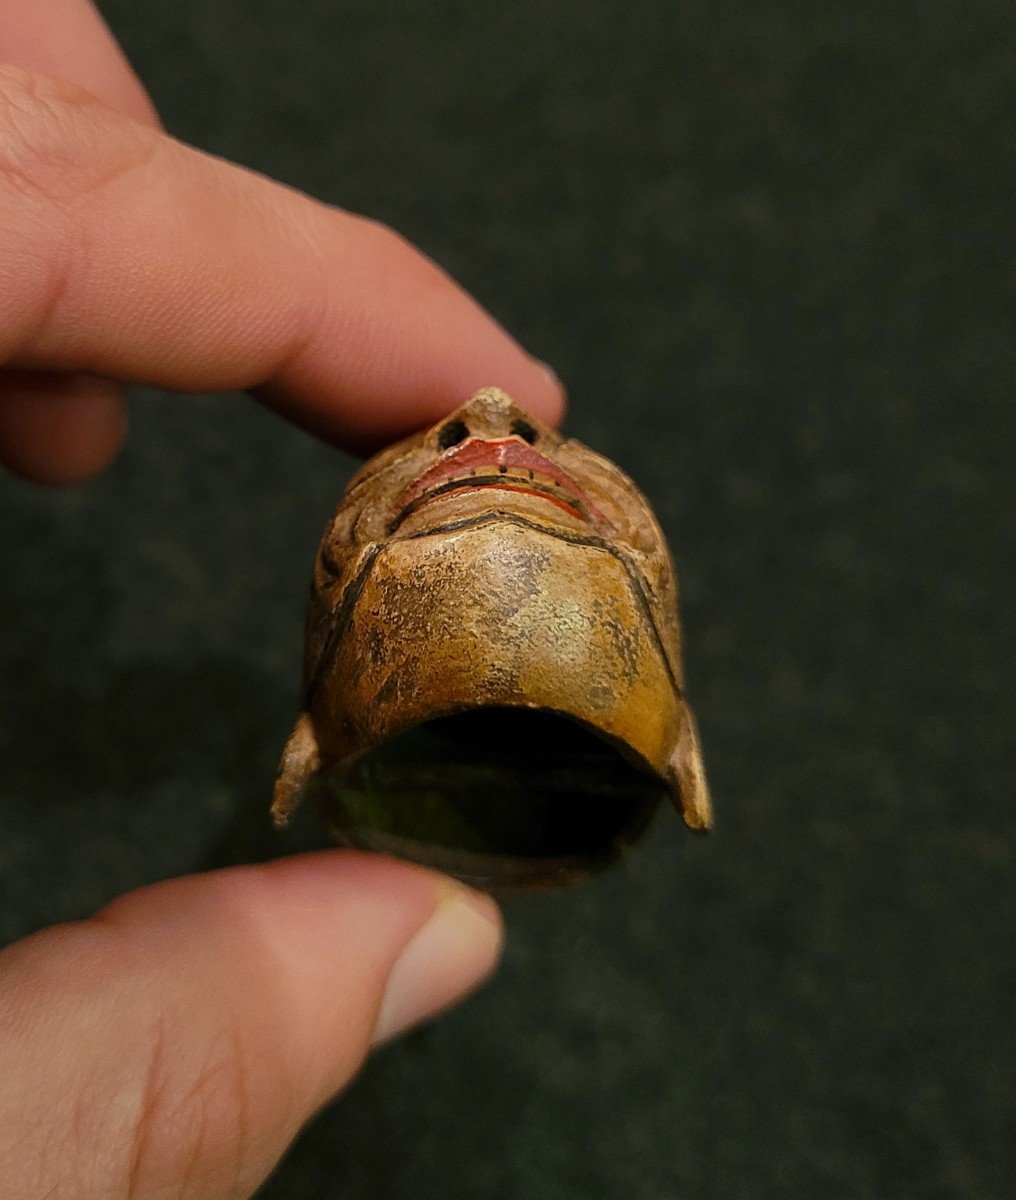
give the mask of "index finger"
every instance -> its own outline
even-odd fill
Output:
[[[0,361],[19,369],[79,371],[181,390],[257,389],[288,416],[323,436],[352,447],[386,440],[436,418],[484,385],[498,384],[546,421],[559,418],[564,396],[553,372],[524,352],[494,320],[435,265],[391,231],[178,143],[156,130],[123,118],[70,86],[0,67],[0,199],[5,215],[0,234]]]

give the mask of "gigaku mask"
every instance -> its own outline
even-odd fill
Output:
[[[316,794],[336,841],[417,860],[480,884],[546,884],[577,877],[610,863],[645,827],[662,795],[670,793],[692,829],[710,826],[710,806],[694,719],[684,696],[675,573],[665,540],[644,496],[613,463],[531,418],[497,388],[486,388],[433,428],[392,446],[365,464],[352,481],[321,542],[313,577],[307,624],[304,706],[282,756],[272,812],[278,826],[287,824],[307,783]]]

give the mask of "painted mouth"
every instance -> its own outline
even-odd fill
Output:
[[[391,529],[427,504],[444,496],[476,489],[487,488],[526,494],[553,504],[588,523],[607,525],[606,520],[577,482],[557,465],[517,437],[493,440],[469,438],[453,447],[407,488],[398,501],[399,510]]]

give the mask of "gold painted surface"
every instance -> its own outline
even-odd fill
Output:
[[[676,576],[666,541],[644,495],[614,463],[532,418],[496,388],[486,388],[436,426],[383,451],[356,473],[321,542],[312,583],[305,654],[305,706],[283,756],[272,809],[278,824],[289,819],[310,776],[344,767],[401,731],[440,716],[481,708],[522,707],[564,714],[584,724],[665,782],[691,828],[707,828],[712,819],[695,722],[684,696]]]
[[[505,519],[392,543],[380,551],[350,615],[334,665],[315,690],[310,711],[324,758],[340,762],[421,721],[476,706],[539,707],[577,718],[623,744],[663,775],[677,734],[677,700],[654,631],[622,562],[605,548],[563,542],[552,534]]]

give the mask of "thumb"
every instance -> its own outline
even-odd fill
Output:
[[[33,1196],[88,1198],[177,1196],[210,1200],[248,1196],[261,1183],[304,1122],[351,1077],[371,1047],[442,1009],[485,978],[496,960],[501,938],[500,918],[494,902],[439,875],[394,860],[348,851],[331,851],[161,883],[123,897],[87,921],[46,930],[0,953],[0,1180],[3,1199]]]

